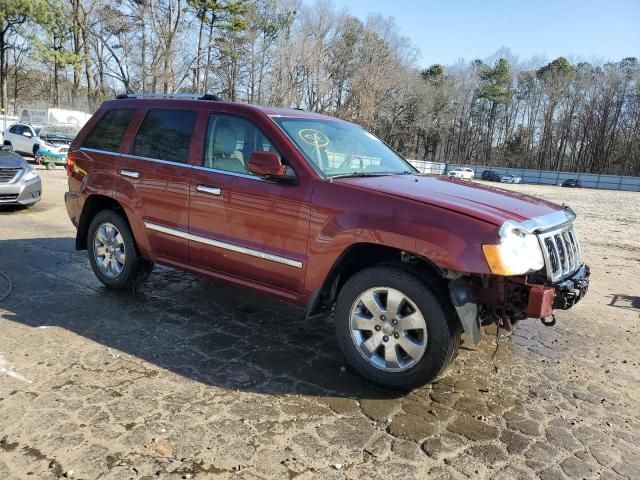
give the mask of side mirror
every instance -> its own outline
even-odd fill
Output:
[[[31,132],[27,131],[24,131],[23,134],[23,136],[30,138],[32,138],[32,136]]]
[[[255,151],[250,156],[248,160],[249,171],[257,175],[276,179],[291,180],[296,178],[295,174],[291,168],[282,164],[280,157],[275,152],[259,151]]]

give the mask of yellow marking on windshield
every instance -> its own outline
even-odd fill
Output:
[[[299,130],[298,134],[302,140],[316,148],[324,147],[330,143],[329,138],[323,133],[314,129],[303,129]]]

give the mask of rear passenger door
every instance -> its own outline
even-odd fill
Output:
[[[189,221],[189,192],[191,167],[188,162],[193,130],[197,114],[195,110],[184,110],[152,108],[145,112],[134,139],[129,153],[122,155],[119,166],[119,175],[135,189],[138,213],[141,217],[146,231],[152,256],[187,264],[189,259],[188,242],[186,238]]]

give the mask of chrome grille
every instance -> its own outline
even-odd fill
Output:
[[[544,257],[547,279],[551,281],[556,281],[568,276],[578,270],[581,265],[581,251],[577,235],[573,224],[569,224],[558,229],[538,234]]]
[[[1,168],[0,166],[0,183],[10,183],[22,169],[20,168]]]
[[[0,202],[14,201],[15,200],[18,198],[18,194],[0,194]]]

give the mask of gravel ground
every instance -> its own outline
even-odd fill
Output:
[[[640,194],[524,185],[506,187],[569,204],[576,210],[585,258],[593,269],[591,289],[585,300],[572,310],[559,313],[557,326],[548,329],[535,320],[522,322],[511,337],[501,337],[496,351],[495,330],[489,329],[479,347],[464,346],[448,375],[436,383],[403,395],[368,384],[346,367],[330,325],[318,324],[308,330],[302,329],[303,311],[236,288],[160,267],[139,292],[107,292],[92,274],[85,252],[74,251],[74,230],[63,207],[64,171],[43,171],[44,200],[31,209],[0,209],[0,267],[15,283],[11,296],[0,303],[0,479],[38,478],[133,479],[237,478],[242,479],[374,478],[613,479],[640,479],[640,328]],[[6,286],[0,277],[0,294]]]

